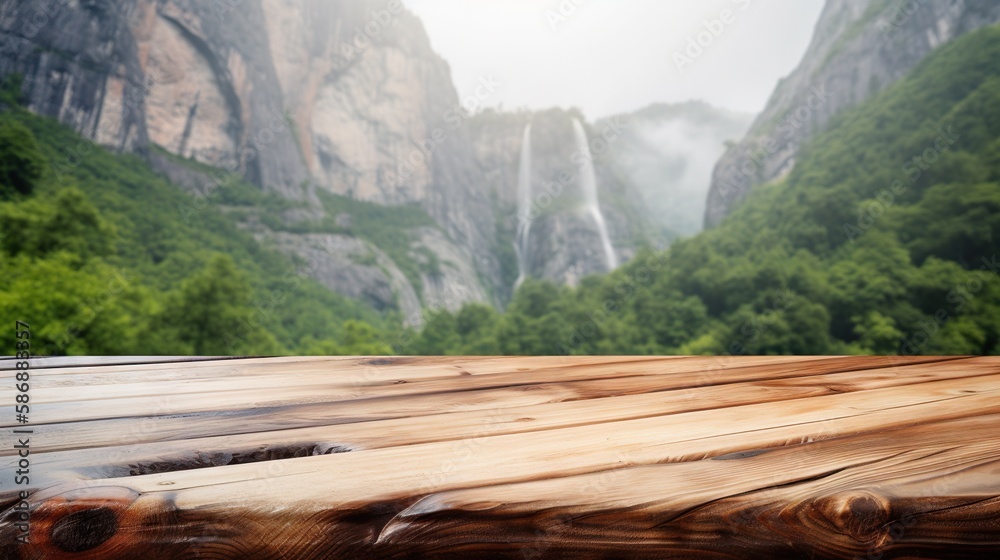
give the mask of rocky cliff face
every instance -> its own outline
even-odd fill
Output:
[[[335,290],[382,306],[394,302],[417,325],[422,304],[454,309],[469,300],[502,303],[492,284],[500,274],[494,248],[496,227],[487,188],[471,148],[463,112],[446,63],[432,51],[421,24],[395,0],[361,0],[344,4],[319,0],[159,0],[115,1],[50,0],[34,3],[0,0],[0,75],[23,74],[28,109],[58,119],[86,137],[115,150],[145,152],[151,142],[178,156],[236,173],[263,188],[305,205],[289,218],[293,221],[321,219],[324,211],[315,189],[386,205],[418,204],[441,225],[441,231],[414,230],[413,250],[448,265],[413,286],[382,253],[378,267],[357,265],[360,239],[348,242],[340,237],[290,239],[288,234],[264,231],[251,223],[260,238],[294,254],[306,254],[319,245],[331,256],[331,267],[317,267],[318,280]],[[153,165],[193,190],[205,190],[212,180],[177,167],[171,160],[149,152]]]
[[[959,0],[938,2],[930,0],[828,0],[817,25],[813,39],[801,63],[792,74],[780,82],[767,105],[742,141],[728,149],[715,168],[705,214],[705,226],[715,226],[742,200],[753,186],[781,178],[794,166],[796,155],[803,144],[824,128],[832,117],[872,96],[903,76],[935,48],[973,29],[1000,21],[1000,3],[993,0]]]
[[[313,268],[316,279],[334,291],[370,302],[376,309],[400,309],[409,325],[420,325],[424,307],[456,309],[468,301],[485,301],[501,307],[509,298],[519,270],[511,257],[520,148],[525,123],[536,121],[533,211],[529,275],[571,284],[608,268],[603,242],[579,187],[578,148],[571,111],[471,115],[462,100],[486,101],[497,85],[486,75],[478,88],[460,97],[453,86],[448,65],[434,53],[421,23],[396,0],[212,0],[47,0],[35,3],[0,0],[0,75],[23,74],[28,109],[59,119],[82,135],[115,150],[144,152],[153,166],[181,187],[199,192],[225,187],[190,161],[229,171],[296,204],[282,216],[290,227],[265,226],[258,215],[242,224],[260,239],[288,253],[311,259],[322,253],[327,265]],[[614,119],[585,128],[612,255],[626,261],[647,233],[643,202],[607,146],[621,138],[621,124]],[[415,226],[406,230],[410,246],[386,248],[340,224],[365,219],[359,215],[330,216],[324,192],[382,206],[419,206],[439,227]]]
[[[263,4],[270,48],[286,104],[295,124],[296,138],[309,173],[321,188],[357,199],[389,205],[415,203],[425,208],[466,251],[464,258],[475,263],[488,279],[497,276],[499,264],[491,256],[494,232],[493,215],[484,182],[470,148],[464,112],[452,83],[448,65],[433,52],[421,23],[397,1],[370,1],[334,4],[325,0],[265,0]]]
[[[453,86],[448,65],[432,51],[421,23],[397,1],[369,1],[337,4],[322,0],[264,0],[263,6],[269,49],[303,163],[316,186],[333,193],[384,205],[418,204],[443,227],[444,235],[423,230],[413,233],[414,247],[433,254],[436,260],[451,264],[437,273],[424,277],[417,287],[418,305],[454,309],[469,301],[502,302],[496,283],[500,266],[495,254],[494,216],[481,173],[470,148],[465,114]],[[419,317],[405,302],[413,298],[399,297],[405,316]]]
[[[301,185],[307,176],[283,110],[283,97],[266,42],[261,41],[265,16],[260,3],[246,1],[231,6],[223,2],[203,2],[196,0],[171,0],[155,2],[139,1],[129,20],[143,70],[150,82],[146,103],[146,121],[151,141],[173,152],[214,166],[237,170],[250,181],[294,199],[305,198]]]
[[[145,97],[148,85],[139,59],[137,44],[129,23],[136,8],[132,3],[88,2],[86,6],[66,1],[25,2],[8,0],[0,3],[0,72],[3,76],[18,73],[24,77],[23,93],[29,110],[57,118],[87,137],[118,150],[140,150],[147,145],[148,137],[145,119]]]
[[[266,46],[259,43],[263,14],[259,3],[242,2],[237,11],[224,3],[189,0],[90,1],[50,0],[41,2],[0,1],[0,29],[4,50],[0,63],[0,74],[21,73],[24,77],[24,93],[29,110],[56,118],[97,143],[123,151],[142,151],[152,142],[180,155],[240,173],[252,181],[291,198],[302,198],[301,182],[308,178],[283,115],[282,97]]]

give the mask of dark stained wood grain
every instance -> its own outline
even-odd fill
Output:
[[[145,359],[55,360],[33,377],[32,544],[16,545],[13,476],[0,479],[0,558],[252,558],[427,558],[574,558],[1000,558],[1000,358],[797,357],[709,358],[672,357],[403,358],[293,358],[151,362]],[[0,449],[0,467],[6,474],[17,465],[11,449]]]

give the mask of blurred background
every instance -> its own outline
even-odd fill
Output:
[[[994,354],[1000,352],[1000,6],[991,0],[719,0],[699,3],[577,0],[231,0],[0,1],[0,318],[32,324],[35,352],[48,355],[513,354]],[[4,353],[15,353],[13,336],[0,340]]]

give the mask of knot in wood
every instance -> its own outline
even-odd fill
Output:
[[[833,495],[824,500],[824,515],[836,528],[840,532],[859,542],[868,543],[881,540],[885,535],[891,516],[891,506],[889,501],[884,497],[871,492],[862,491]]]
[[[82,552],[96,548],[110,539],[118,531],[118,521],[116,513],[105,506],[92,509],[77,511],[66,516],[54,523],[51,536],[51,542],[60,549],[66,552],[73,553]]]

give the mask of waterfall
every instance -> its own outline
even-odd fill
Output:
[[[529,239],[531,220],[531,198],[532,194],[531,187],[531,124],[529,123],[525,128],[523,135],[518,182],[518,190],[516,235],[514,244],[519,270],[519,275],[514,286],[515,289],[521,285],[528,273]]]
[[[591,154],[586,133],[580,121],[574,117],[574,130],[577,147],[577,154],[583,155],[579,164],[579,180],[585,203],[589,212],[595,220],[602,244],[608,270],[614,270],[618,265],[617,258],[609,236],[605,220],[600,208],[597,191],[597,183]]]

